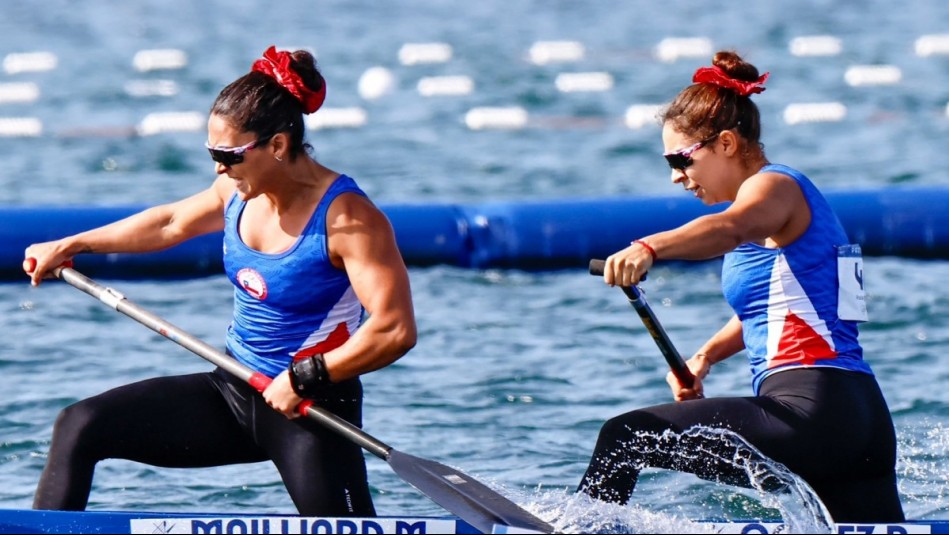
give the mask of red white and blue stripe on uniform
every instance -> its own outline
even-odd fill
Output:
[[[228,329],[226,343],[229,351],[238,361],[271,378],[287,369],[291,361],[331,350],[345,343],[361,324],[364,311],[352,288],[346,273],[331,264],[327,247],[326,216],[330,204],[342,193],[350,192],[366,195],[349,176],[341,175],[331,185],[319,203],[303,232],[292,247],[282,253],[268,254],[257,251],[245,245],[238,234],[238,224],[245,205],[235,194],[225,208],[224,265],[226,274],[235,286],[234,318]]]
[[[760,172],[782,173],[794,179],[800,186],[811,212],[811,222],[805,233],[791,244],[782,248],[769,248],[753,243],[743,244],[725,256],[722,269],[722,284],[725,297],[742,322],[743,337],[753,376],[753,390],[757,393],[763,380],[771,374],[796,367],[832,367],[872,374],[870,367],[863,359],[856,322],[841,320],[838,316],[838,294],[837,247],[850,242],[834,211],[811,181],[798,171],[783,165],[767,165]]]

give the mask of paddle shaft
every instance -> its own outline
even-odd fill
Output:
[[[678,379],[683,386],[691,388],[694,384],[695,378],[659,321],[640,289],[636,285],[620,287],[625,294],[659,348],[672,372]],[[589,262],[589,270],[592,275],[603,276],[605,260],[594,259]]]
[[[314,420],[387,462],[398,475],[450,512],[486,533],[492,532],[498,525],[526,529],[533,533],[552,533],[553,527],[480,482],[455,469],[433,461],[412,456],[394,449],[334,414],[313,404],[311,400],[305,400],[295,409],[301,414]],[[230,373],[262,392],[272,383],[270,378],[246,367],[224,353],[128,300],[119,292],[101,285],[69,267],[55,269],[54,274],[61,279]]]
[[[253,371],[229,356],[165,320],[129,301],[125,296],[111,288],[99,284],[71,268],[67,267],[56,270],[55,274],[62,280],[151,329],[249,384],[262,393],[271,383],[272,379],[258,372]],[[388,460],[392,448],[336,415],[306,400],[298,406],[297,411],[342,435],[383,460]]]

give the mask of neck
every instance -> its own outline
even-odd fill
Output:
[[[308,209],[321,198],[330,185],[339,175],[307,156],[301,156],[292,162],[283,162],[276,173],[273,190],[265,194],[277,213],[282,214],[301,207]]]

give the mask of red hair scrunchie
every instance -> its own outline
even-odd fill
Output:
[[[695,83],[706,83],[733,90],[742,96],[748,96],[754,93],[761,93],[766,89],[763,85],[771,74],[767,72],[753,82],[747,82],[735,79],[729,76],[724,70],[717,66],[703,67],[697,69],[691,80]]]
[[[270,46],[264,53],[262,58],[255,61],[252,66],[251,71],[261,72],[270,76],[299,100],[302,104],[306,114],[313,113],[321,107],[325,99],[326,93],[326,84],[324,79],[321,90],[314,91],[307,87],[301,78],[291,67],[292,55],[286,51],[277,51],[275,46]]]

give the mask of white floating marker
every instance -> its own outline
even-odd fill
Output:
[[[358,91],[361,97],[367,100],[374,100],[379,98],[392,92],[396,84],[395,77],[389,69],[380,66],[376,66],[368,69],[362,74],[358,82]]]
[[[941,34],[937,35],[925,35],[918,38],[915,43],[915,53],[921,57],[926,57],[936,55],[949,55],[949,34]]]
[[[465,123],[469,129],[473,130],[496,129],[506,129],[511,130],[524,128],[527,124],[528,120],[528,114],[525,108],[513,106],[511,107],[483,107],[473,108],[466,113],[465,118]]]
[[[41,135],[43,131],[42,123],[38,118],[28,117],[0,117],[0,137],[37,137]]]
[[[576,41],[538,41],[533,44],[529,50],[528,55],[529,61],[537,65],[546,65],[552,63],[559,63],[576,62],[582,60],[585,55],[585,49],[584,45]]]
[[[136,133],[141,136],[146,136],[167,133],[190,132],[197,132],[206,128],[207,124],[207,115],[197,112],[157,112],[146,115],[136,128]]]
[[[902,78],[902,72],[897,66],[889,65],[864,65],[862,66],[853,66],[848,68],[844,77],[847,84],[851,86],[886,85],[892,85],[900,82]]]
[[[466,95],[472,93],[474,89],[474,82],[469,76],[457,75],[455,76],[447,76],[425,77],[421,78],[417,85],[417,89],[420,95],[428,97],[437,96],[451,96]]]
[[[789,44],[789,50],[792,55],[801,57],[824,56],[834,56],[839,55],[842,51],[842,41],[837,37],[826,35],[816,35],[812,36],[803,36],[792,39]]]
[[[36,101],[39,97],[40,91],[38,86],[35,83],[30,82],[26,83],[0,83],[0,104],[17,103],[28,103]]]
[[[713,53],[713,49],[712,42],[706,38],[698,37],[696,38],[668,38],[662,39],[656,47],[655,52],[656,58],[662,62],[671,63],[676,61],[681,58],[695,57],[704,58],[710,58]]]
[[[53,70],[58,66],[58,59],[56,55],[50,52],[29,52],[27,53],[11,53],[4,57],[3,65],[5,72],[9,74],[16,74],[26,72],[41,72]]]
[[[179,94],[179,88],[177,83],[171,80],[132,80],[124,84],[124,90],[129,96],[136,97],[170,97]]]
[[[657,104],[640,104],[630,106],[626,111],[624,120],[627,127],[631,129],[639,129],[649,125],[659,125],[659,115],[661,111],[661,105]]]
[[[334,128],[357,128],[365,125],[368,121],[368,114],[364,109],[357,107],[346,107],[344,108],[322,108],[317,112],[311,115],[305,116],[305,124],[308,129],[316,130]]]
[[[187,56],[184,51],[177,49],[153,49],[151,50],[142,50],[136,53],[133,59],[133,67],[140,72],[147,72],[157,70],[173,70],[180,69],[186,66],[188,62]]]
[[[784,119],[787,124],[792,125],[803,123],[824,122],[838,122],[844,119],[847,113],[847,109],[845,105],[839,102],[829,102],[827,103],[792,103],[785,107],[784,114]]]
[[[598,92],[607,91],[613,88],[614,82],[612,75],[606,72],[588,72],[584,73],[562,73],[557,76],[555,80],[555,85],[559,91],[566,93],[577,92]]]
[[[412,65],[432,63],[443,63],[447,62],[452,58],[453,50],[451,46],[445,43],[405,43],[400,49],[398,55],[400,63],[404,65]]]

